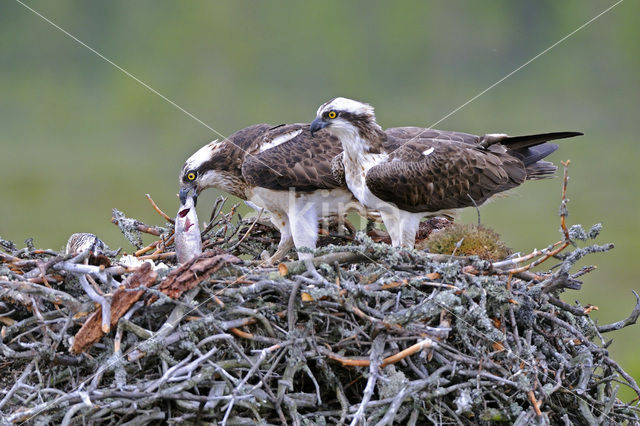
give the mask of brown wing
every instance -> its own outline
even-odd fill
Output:
[[[375,166],[368,171],[366,178],[366,184],[373,194],[385,201],[394,203],[401,209],[413,212],[428,212],[472,206],[474,202],[479,205],[495,194],[517,186],[525,180],[526,172],[524,165],[521,161],[507,154],[503,146],[490,151],[472,146],[468,142],[439,139],[420,138],[407,142],[391,154],[388,162]]]
[[[386,152],[393,152],[409,141],[414,140],[449,141],[453,140],[475,145],[480,141],[480,137],[466,133],[458,132],[441,131],[433,129],[417,127],[397,127],[385,130],[386,139],[383,143]],[[331,160],[331,168],[334,178],[342,185],[346,185],[344,175],[344,166],[342,162],[342,157],[341,152]]]
[[[450,141],[461,142],[475,146],[481,141],[481,137],[471,134],[460,132],[438,130],[434,129],[408,126],[410,127],[399,127],[386,129],[387,141],[384,148],[388,151],[398,148],[409,140],[417,140]]]
[[[553,177],[557,167],[550,162],[542,160],[556,150],[559,146],[548,142],[582,135],[582,133],[569,131],[513,136],[497,133],[480,136],[462,132],[446,131],[427,128],[413,127],[399,127],[389,129],[385,131],[388,140],[385,144],[385,149],[389,152],[396,150],[410,140],[429,142],[430,140],[436,142],[461,142],[474,147],[483,148],[493,152],[505,153],[520,160],[525,165],[528,179],[541,179]]]
[[[342,152],[342,147],[337,138],[328,135],[326,131],[320,131],[312,137],[309,130],[309,124],[290,124],[273,128],[265,134],[262,143],[263,151],[245,158],[242,168],[243,177],[252,185],[277,190],[287,190],[292,187],[300,191],[310,191],[320,189],[331,189],[343,186],[333,175],[331,169],[331,162],[336,155]]]

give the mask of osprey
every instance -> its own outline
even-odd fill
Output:
[[[562,132],[513,137],[505,134],[488,134],[483,136],[415,127],[396,128],[385,131],[377,124],[373,107],[367,104],[344,98],[336,98],[320,106],[310,128],[312,134],[324,128],[341,141],[344,151],[332,164],[337,176],[342,176],[355,198],[367,208],[379,211],[394,246],[413,247],[418,226],[424,216],[435,215],[455,209],[481,204],[494,195],[518,186],[526,180],[552,177],[557,168],[552,163],[541,160],[557,149],[557,145],[545,142],[583,134],[578,132]]]
[[[318,236],[318,218],[345,214],[348,209],[356,207],[357,203],[344,184],[335,179],[331,171],[331,160],[343,150],[336,138],[324,133],[312,138],[308,124],[292,124],[276,126],[257,124],[238,131],[222,141],[214,141],[204,146],[187,159],[180,173],[180,197],[183,204],[192,190],[196,196],[204,189],[214,187],[236,196],[270,212],[272,223],[279,229],[281,236],[277,251],[268,261],[274,263],[284,257],[294,244],[297,249],[304,247],[314,249]],[[313,253],[298,253],[301,261],[313,258]]]

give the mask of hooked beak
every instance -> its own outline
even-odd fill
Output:
[[[185,204],[187,199],[187,198],[192,190],[193,190],[193,198],[194,206],[196,206],[197,202],[198,191],[197,190],[194,186],[188,185],[190,186],[185,186],[180,189],[179,192],[179,197],[181,204]]]
[[[329,126],[330,123],[326,121],[321,117],[317,117],[310,125],[310,131],[312,136],[314,136],[314,133],[328,126]]]

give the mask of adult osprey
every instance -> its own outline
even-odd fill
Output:
[[[269,260],[272,264],[282,259],[294,245],[299,249],[303,247],[315,249],[318,236],[318,218],[344,214],[357,203],[344,184],[335,179],[331,171],[331,160],[343,150],[336,138],[324,133],[312,138],[308,124],[293,124],[276,126],[257,124],[238,131],[222,141],[214,141],[204,146],[187,159],[180,173],[180,197],[185,200],[190,191],[195,191],[196,195],[206,188],[215,187],[270,211],[272,223],[279,229],[281,236],[277,251]],[[313,253],[298,253],[301,260],[313,258]]]
[[[310,128],[312,134],[324,128],[339,139],[344,150],[340,158],[343,169],[334,161],[334,169],[339,170],[351,192],[366,208],[379,210],[394,246],[413,247],[420,220],[425,216],[470,206],[479,205],[495,194],[516,187],[526,180],[552,177],[557,167],[542,159],[556,150],[557,146],[546,141],[582,135],[577,132],[563,132],[511,137],[505,134],[488,134],[483,136],[421,128],[400,128],[383,131],[376,121],[373,106],[345,98],[336,98],[320,106]]]

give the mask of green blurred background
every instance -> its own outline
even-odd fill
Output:
[[[382,127],[409,125],[429,126],[614,3],[601,1],[564,1],[340,2],[156,1],[37,1],[26,3],[226,136],[253,123],[309,122],[319,105],[334,96],[345,96],[373,103]],[[112,247],[131,248],[110,220],[113,207],[150,224],[163,223],[144,197],[147,192],[171,215],[177,207],[177,174],[185,159],[200,146],[219,137],[13,0],[3,0],[0,6],[0,236],[20,244],[33,236],[37,247],[61,249],[72,232],[93,231]],[[604,323],[624,318],[635,304],[631,289],[640,289],[634,265],[639,254],[639,197],[640,65],[640,2],[627,0],[437,126],[441,128],[476,133],[503,132],[514,134],[569,130],[583,131],[587,136],[564,142],[551,160],[571,159],[569,195],[570,224],[605,224],[599,243],[615,242],[613,252],[588,257],[586,261],[600,268],[586,277],[583,291],[566,293],[565,300],[599,305],[593,316]],[[482,221],[497,230],[514,250],[526,252],[557,240],[561,179],[528,183],[507,197],[482,207]],[[638,351],[640,326],[613,333],[612,354],[634,377],[640,378]],[[200,198],[199,213],[205,219],[216,194],[212,191]],[[473,210],[462,215],[464,222],[476,221]]]

